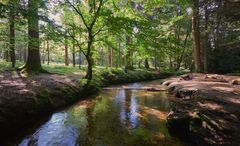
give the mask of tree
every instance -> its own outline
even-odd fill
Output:
[[[200,52],[201,48],[200,39],[199,22],[199,0],[194,0],[194,4],[192,20],[193,33],[194,43],[195,47],[194,45],[194,55],[195,71],[197,72],[201,72],[201,56]]]
[[[39,72],[43,71],[41,64],[40,56],[39,37],[39,20],[38,9],[40,4],[40,0],[29,0],[28,3],[28,18],[27,16],[28,22],[28,54],[27,61],[23,68],[21,68],[29,72]]]
[[[127,71],[128,70],[132,70],[133,68],[132,52],[131,48],[132,38],[128,35],[126,35],[126,61],[125,70]]]
[[[65,40],[64,45],[65,43],[64,47],[65,45],[65,56],[64,54],[65,58],[64,56],[65,60],[65,65],[68,66],[69,65],[69,61],[68,50],[68,42],[66,34],[65,36]]]
[[[203,60],[204,64],[203,62],[204,68],[204,73],[207,73],[208,71],[208,57],[209,41],[209,32],[208,28],[209,22],[209,17],[208,6],[206,3],[204,7],[205,17],[205,44],[203,52]]]
[[[93,46],[94,40],[97,34],[99,34],[101,30],[102,32],[102,27],[98,29],[98,30],[94,32],[97,20],[98,20],[100,13],[101,10],[103,6],[103,0],[98,0],[98,2],[96,0],[89,4],[89,9],[84,13],[88,13],[88,15],[84,15],[81,9],[78,4],[75,4],[75,5],[68,0],[66,0],[67,4],[69,4],[72,9],[76,12],[82,21],[84,25],[87,35],[87,44],[86,51],[82,51],[88,63],[87,72],[85,78],[88,79],[88,83],[86,84],[89,84],[93,76],[93,72],[94,58],[93,59],[94,50]],[[71,35],[71,37],[78,42],[75,37]],[[90,18],[86,18],[89,17],[90,15]],[[97,2],[98,3],[98,7],[97,4]]]
[[[10,2],[9,20],[10,27],[9,28],[10,31],[9,36],[9,40],[10,40],[9,44],[10,50],[9,48],[10,52],[10,56],[12,64],[12,68],[15,68],[16,59],[15,56],[15,2],[13,1],[14,2]]]

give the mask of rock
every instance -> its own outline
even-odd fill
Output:
[[[180,76],[183,80],[192,80],[193,79],[193,75],[191,74],[188,74]]]
[[[236,85],[240,85],[240,79],[234,79],[236,80],[232,80],[231,83],[231,84]]]
[[[164,82],[163,81],[162,85],[167,86],[168,86],[174,81],[172,80],[168,80]]]
[[[189,88],[190,89],[182,89],[177,91],[175,95],[177,98],[181,98],[188,99],[192,98],[196,95],[197,91],[197,89],[193,89]]]
[[[218,74],[211,75],[207,74],[204,76],[204,80],[205,79],[212,81],[226,82],[227,82],[227,81],[223,75],[216,75]]]

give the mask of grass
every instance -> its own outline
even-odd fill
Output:
[[[83,68],[82,66],[80,70],[79,67],[67,66],[60,64],[52,64],[48,65],[44,64],[42,66],[44,67],[42,68],[49,72],[54,74],[69,75],[81,75],[85,74],[85,69],[86,69],[85,65]]]
[[[94,74],[93,79],[92,86],[101,87],[110,83],[111,84],[126,83],[139,81],[146,80],[150,80],[158,78],[158,73],[150,71],[148,71],[144,69],[138,69],[131,71],[130,70],[126,72],[125,72],[123,68],[112,68],[99,66],[95,66],[93,69]],[[44,64],[42,64],[43,69],[50,73],[77,77],[79,79],[85,76],[87,68],[87,66],[81,66],[81,68],[77,67],[79,66],[73,67],[72,65],[66,66],[62,64],[51,63],[50,65]],[[11,62],[7,62],[3,60],[0,60],[0,72],[2,72],[6,70],[12,70],[11,66]],[[18,67],[23,65],[23,62],[17,62],[16,65]]]
[[[74,67],[70,65],[68,66],[63,65],[65,64],[58,64],[54,63],[49,65],[43,64],[42,65],[43,69],[44,69],[49,72],[54,74],[69,75],[80,75],[85,74],[86,67],[84,66],[80,67],[82,68],[80,70],[78,66]],[[4,60],[0,59],[0,73],[4,72],[5,71],[11,71],[13,70],[11,66],[11,62],[8,62]],[[16,67],[20,67],[25,63],[17,61],[16,63]]]
[[[8,62],[4,60],[0,59],[0,73],[1,73],[7,70],[8,71],[12,71],[12,69],[13,71],[12,66],[11,62]],[[23,65],[23,63],[18,61],[16,63],[16,67],[19,67]]]

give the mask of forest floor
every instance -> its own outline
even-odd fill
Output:
[[[214,145],[239,146],[240,144],[240,85],[240,76],[217,75],[209,74],[208,75],[202,74],[187,74],[176,78],[172,78],[163,83],[163,84],[167,86],[168,91],[173,94],[179,99],[172,110],[169,114],[167,123],[171,133],[179,137],[185,141],[193,144],[194,145]]]

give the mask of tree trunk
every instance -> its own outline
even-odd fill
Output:
[[[94,63],[93,55],[93,51],[92,47],[93,39],[92,30],[89,30],[88,34],[88,38],[87,53],[86,57],[88,64],[87,73],[85,78],[89,80],[88,81],[87,85],[91,82],[92,78],[92,70]]]
[[[82,61],[82,57],[80,49],[79,51],[79,69],[81,69]]]
[[[43,44],[42,50],[43,49],[41,56],[42,64],[45,64],[45,55],[46,45],[46,41],[44,39]]]
[[[24,51],[23,54],[23,58],[25,64],[27,61],[27,48],[25,47],[23,51]]]
[[[122,56],[121,55],[121,45],[119,40],[118,53],[118,67],[121,67],[121,62],[122,64],[121,60]]]
[[[50,60],[50,47],[49,44],[50,46],[48,39],[47,41],[47,63],[49,66]]]
[[[204,66],[204,73],[207,73],[208,71],[208,54],[209,40],[208,42],[209,36],[208,27],[209,23],[209,19],[207,7],[209,5],[205,5],[204,10],[205,8],[205,46],[203,51],[203,55],[204,63],[203,62]]]
[[[75,58],[76,54],[75,51],[75,47],[73,43],[72,57],[73,68],[74,66],[75,68],[76,62],[76,56]]]
[[[148,58],[145,58],[144,65],[146,69],[149,69],[149,65]]]
[[[10,10],[9,16],[10,30],[10,44],[9,42],[10,46],[10,56],[12,64],[12,68],[15,68],[16,59],[15,56],[15,11],[14,4],[12,4]]]
[[[187,30],[186,36],[184,42],[183,49],[178,59],[176,70],[179,70],[181,66],[183,59],[186,49],[188,39],[189,35],[189,33]]]
[[[201,72],[201,59],[200,55],[201,57],[200,50],[201,50],[200,45],[200,39],[199,22],[199,2],[200,1],[196,0],[194,2],[194,7],[192,21],[193,32],[194,44],[195,44],[194,51],[194,58],[195,68],[195,72]]]
[[[7,50],[5,51],[4,52],[4,58],[8,63],[10,60],[10,55],[8,54],[10,54],[8,50]]]
[[[218,7],[216,16],[215,20],[216,18],[216,25],[215,23],[216,27],[214,38],[214,43],[215,49],[219,49],[219,44],[221,41],[221,32],[220,28],[221,28],[222,15],[221,11],[222,7],[222,0],[219,0],[218,3]]]
[[[72,59],[73,67],[75,67],[76,63],[76,57],[75,44],[73,39],[72,42],[72,47],[73,45],[72,52]],[[73,34],[75,38],[75,32],[73,29]]]
[[[155,70],[157,70],[157,51],[155,47],[154,56],[154,62]]]
[[[111,48],[108,49],[109,53],[109,65],[112,69],[113,65],[113,49]]]
[[[64,41],[65,47],[65,65],[68,66],[69,65],[69,61],[68,48],[68,43],[66,35],[65,38],[65,43]]]
[[[39,25],[38,8],[38,2],[35,1],[37,0],[29,0],[28,3],[28,35],[29,39],[28,44],[28,54],[27,61],[25,67],[24,67],[26,71],[32,71],[37,72],[42,71],[41,61],[40,56],[39,39]]]
[[[127,43],[126,47],[127,51],[126,52],[126,61],[125,70],[132,70],[133,69],[132,56],[132,52],[130,47],[131,41],[132,43],[131,37],[127,35],[126,38],[126,45]]]

